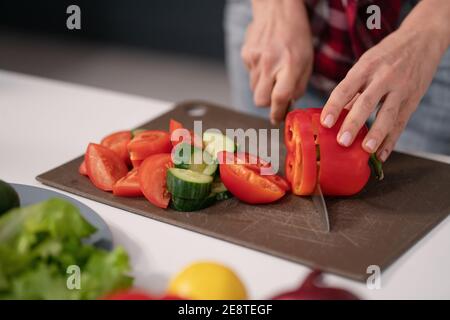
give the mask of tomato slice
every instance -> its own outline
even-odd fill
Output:
[[[119,155],[119,156],[128,166],[130,163],[130,158],[129,153],[127,148],[128,144],[131,140],[132,136],[132,131],[122,131],[116,132],[111,134],[107,136],[101,141],[101,145],[102,145],[108,148]]]
[[[113,187],[113,194],[117,196],[128,197],[138,197],[143,195],[140,186],[138,176],[138,170],[133,168],[127,175],[116,182]]]
[[[172,145],[170,139],[170,135],[167,131],[151,130],[147,130],[137,134],[128,144],[128,150],[130,153],[130,160],[143,160],[152,155],[162,153],[168,153],[172,150]]]
[[[166,179],[167,169],[173,166],[170,153],[154,154],[147,158],[138,169],[138,176],[141,189],[145,197],[153,204],[161,208],[167,208],[170,200],[170,195],[167,190]]]
[[[83,160],[79,167],[79,170],[78,170],[81,175],[85,176],[89,175],[87,173],[86,162]]]
[[[175,146],[181,142],[185,142],[200,148],[203,148],[203,145],[202,138],[197,136],[192,130],[187,131],[187,129],[185,129],[181,123],[173,119],[171,119],[169,125],[170,134],[172,145]],[[183,129],[186,131],[177,138],[179,139],[172,140],[173,134],[177,129]]]
[[[131,160],[132,166],[132,167],[136,169],[140,167],[140,166],[144,160]]]
[[[173,119],[170,119],[169,126],[169,130],[171,138],[173,133],[173,132],[178,129],[182,129],[183,127],[183,125],[179,122]],[[175,146],[179,143],[181,142],[181,138],[177,141],[172,141],[172,145]]]
[[[110,191],[113,189],[114,184],[128,173],[127,167],[121,158],[117,154],[106,147],[98,144],[90,143],[85,154],[85,161],[88,175],[94,185],[101,190]]]

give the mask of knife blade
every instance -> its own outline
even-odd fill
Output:
[[[325,232],[329,233],[331,229],[330,227],[329,216],[328,211],[324,197],[322,191],[320,187],[320,184],[317,184],[313,194],[312,193],[312,198],[314,205],[320,216],[322,220]]]

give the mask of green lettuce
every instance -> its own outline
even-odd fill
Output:
[[[131,287],[133,279],[127,275],[130,270],[128,255],[121,246],[111,252],[82,243],[82,239],[94,233],[96,229],[86,221],[75,206],[65,200],[55,198],[27,207],[14,209],[0,217],[0,299],[95,299],[117,290]],[[78,266],[80,273],[79,288],[69,288],[68,284],[72,275],[68,270],[69,266]]]

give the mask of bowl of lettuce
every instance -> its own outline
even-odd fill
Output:
[[[0,299],[40,299],[61,300],[98,299],[113,292],[130,287],[133,282],[133,278],[129,276],[130,268],[129,258],[125,250],[120,246],[110,251],[82,241],[96,233],[96,227],[89,223],[80,213],[79,209],[69,201],[59,198],[52,198],[41,202],[24,207],[13,209],[0,216]]]

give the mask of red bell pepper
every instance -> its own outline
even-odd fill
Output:
[[[261,169],[270,165],[270,164],[255,156],[245,153],[234,153],[222,151],[218,153],[220,176],[221,180],[228,190],[238,199],[244,202],[252,204],[261,204],[274,202],[282,198],[289,189],[288,183],[281,177],[274,174],[270,175],[262,175]]]
[[[291,184],[292,192],[297,195],[308,195],[312,194],[317,183],[319,183],[324,194],[332,196],[347,196],[356,194],[365,186],[370,176],[369,159],[370,155],[360,146],[369,129],[365,126],[361,129],[350,147],[344,147],[338,144],[336,137],[348,111],[344,109],[333,128],[325,128],[319,124],[319,120],[321,109],[315,108],[294,110],[287,115],[285,129],[285,142],[287,150],[286,165],[286,175]]]

